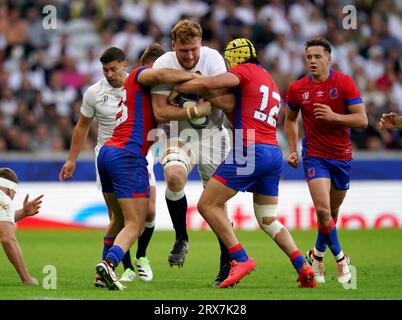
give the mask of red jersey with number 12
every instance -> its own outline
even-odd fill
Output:
[[[151,129],[156,128],[156,122],[153,113],[151,104],[150,89],[139,84],[137,80],[140,73],[147,69],[144,67],[140,67],[133,70],[125,80],[121,100],[118,106],[116,117],[116,125],[112,137],[104,144],[107,146],[113,146],[120,149],[124,149],[134,154],[141,154],[146,156],[147,152],[153,141],[148,141],[148,134]]]
[[[313,112],[316,107],[313,103],[320,103],[330,106],[333,112],[340,114],[348,114],[348,106],[363,103],[360,94],[353,80],[348,76],[337,71],[330,70],[328,78],[323,82],[319,83],[313,82],[310,75],[306,76],[301,79],[294,82],[289,89],[287,95],[287,101],[289,108],[294,111],[301,110],[305,134],[303,141],[303,155],[334,159],[337,160],[351,160],[352,156],[352,150],[350,138],[350,128],[330,123],[326,121],[316,119]]]
[[[243,63],[227,70],[239,78],[240,82],[236,92],[236,106],[234,111],[229,115],[234,129],[243,129],[242,136],[243,146],[247,147],[252,144],[263,144],[278,145],[276,134],[276,123],[280,105],[280,96],[279,91],[275,83],[269,74],[262,66],[251,63]],[[237,136],[237,132],[235,130],[235,140]]]

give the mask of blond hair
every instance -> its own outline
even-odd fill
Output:
[[[197,22],[185,19],[180,21],[172,28],[171,33],[171,39],[174,41],[178,41],[184,44],[186,44],[190,42],[195,38],[201,39],[202,37],[202,28]]]

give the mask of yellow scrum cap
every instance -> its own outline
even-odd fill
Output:
[[[228,62],[230,67],[233,67],[237,65],[245,62],[253,58],[257,58],[255,48],[252,43],[248,39],[244,38],[238,38],[231,41],[227,46],[224,53],[224,57]]]

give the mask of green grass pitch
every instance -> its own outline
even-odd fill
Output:
[[[223,289],[215,288],[210,285],[218,270],[218,257],[219,251],[215,235],[210,231],[190,232],[190,249],[183,269],[169,268],[167,257],[173,243],[173,232],[155,232],[148,251],[154,273],[154,281],[147,283],[138,279],[128,284],[126,290],[119,292],[96,288],[93,285],[95,266],[100,260],[103,232],[98,230],[82,231],[18,231],[17,235],[31,274],[39,280],[40,285],[36,287],[23,286],[4,253],[0,252],[0,283],[2,300],[46,299],[73,299],[96,300],[100,299],[179,300],[239,300],[304,299],[312,300],[331,299],[402,299],[402,229],[383,229],[381,230],[360,230],[340,231],[339,236],[345,253],[350,256],[352,264],[356,269],[356,282],[354,288],[346,289],[336,281],[336,264],[328,249],[326,256],[326,283],[314,289],[299,289],[295,281],[297,276],[289,260],[268,236],[261,231],[247,231],[237,232],[238,237],[250,256],[257,260],[257,270],[245,278],[235,288]],[[315,242],[315,231],[293,231],[292,235],[303,254]],[[45,289],[42,284],[47,274],[43,273],[43,268],[47,265],[54,265],[57,271],[57,289]],[[134,258],[136,243],[130,253]],[[122,274],[122,269],[119,265],[118,273]]]

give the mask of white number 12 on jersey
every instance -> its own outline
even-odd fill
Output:
[[[272,98],[278,101],[278,104],[273,106],[270,111],[268,115],[267,114],[263,112],[267,107],[269,98],[269,87],[265,85],[261,85],[260,87],[260,91],[263,94],[259,110],[255,110],[254,113],[254,119],[265,122],[275,127],[276,127],[276,121],[274,117],[274,116],[278,114],[280,109],[280,105],[279,104],[281,100],[280,94],[274,91],[272,91]]]

